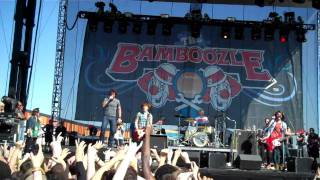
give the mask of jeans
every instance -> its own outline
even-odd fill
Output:
[[[275,164],[281,164],[282,162],[282,149],[280,145],[279,147],[275,147],[275,149],[273,151],[273,159]]]
[[[104,118],[102,122],[100,138],[100,139],[104,144],[105,138],[105,133],[108,123],[110,127],[110,133],[108,141],[109,146],[112,146],[114,143],[114,135],[116,131],[116,124],[117,122],[116,117],[104,116]]]
[[[24,134],[26,130],[26,121],[24,121],[20,120],[19,123],[18,139],[18,141],[24,141],[25,139]]]

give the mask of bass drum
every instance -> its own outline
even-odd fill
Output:
[[[207,145],[209,141],[208,135],[204,132],[199,132],[195,133],[192,139],[193,144],[198,147],[203,147]]]
[[[186,131],[185,134],[185,139],[188,139],[194,136],[197,131],[197,127],[193,126],[188,126]]]

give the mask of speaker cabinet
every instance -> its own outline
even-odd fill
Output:
[[[210,154],[209,152],[209,157],[208,164],[209,168],[222,169],[226,167],[226,158],[225,154],[221,153],[215,153],[211,152]]]
[[[233,149],[237,149],[238,154],[247,154],[256,155],[257,153],[257,148],[256,133],[255,131],[251,131],[243,130],[236,129],[233,134],[232,141],[231,145]]]
[[[306,173],[310,173],[312,172],[313,160],[314,162],[313,158],[309,157],[289,157],[287,163],[287,170],[290,172]]]
[[[196,163],[200,168],[200,162],[201,164],[200,157],[200,152],[198,151],[190,151],[186,150],[182,152],[187,152],[189,156],[190,161],[192,161],[196,162]],[[190,164],[188,164],[184,163],[182,159],[180,158],[182,157],[180,157],[177,162],[177,166],[182,167],[191,168]]]
[[[262,160],[260,156],[259,155],[255,155],[239,154],[234,163],[235,167],[240,169],[249,170],[260,170],[261,168]]]
[[[150,148],[154,148],[155,149],[160,150],[164,149],[168,147],[167,144],[167,136],[165,135],[151,135],[150,140]]]

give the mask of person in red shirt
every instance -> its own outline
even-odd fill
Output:
[[[277,170],[281,170],[283,167],[283,163],[285,159],[285,158],[283,155],[287,154],[283,152],[287,152],[285,144],[283,144],[285,139],[285,137],[292,135],[291,134],[285,121],[284,122],[285,118],[284,113],[280,111],[277,111],[274,116],[275,116],[275,119],[270,122],[270,138],[275,140],[274,141],[273,145],[276,147],[273,150],[273,160],[275,165],[275,169]]]

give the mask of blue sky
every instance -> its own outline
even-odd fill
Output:
[[[41,111],[50,115],[51,111],[52,90],[56,42],[57,20],[59,1],[57,0],[43,0],[43,7],[40,18],[39,36],[37,40],[37,45],[35,53],[35,62],[27,108],[31,109],[36,107],[40,107]],[[14,0],[0,0],[0,48],[0,96],[6,95],[7,91],[8,69],[9,61],[11,58],[11,51],[13,28],[13,17],[15,2]],[[150,3],[146,1],[130,0],[116,0],[115,3],[121,12],[129,11],[138,14],[149,14],[158,15],[164,13],[174,16],[183,16],[189,8],[189,4],[185,3],[173,3],[156,2]],[[211,18],[220,19],[224,19],[227,17],[235,17],[239,19],[261,20],[267,17],[269,12],[274,9],[271,7],[258,8],[254,6],[235,6],[213,5],[205,5],[202,10],[207,13]],[[313,9],[278,8],[275,10],[281,14],[285,11],[290,11],[295,10],[296,14],[305,17],[309,16],[313,11]],[[81,7],[87,4],[91,10],[95,9],[93,1],[84,0],[80,1],[73,0],[70,2],[75,3],[80,2]],[[81,53],[74,55],[81,59]],[[73,21],[70,19],[68,25]],[[104,1],[108,3],[110,1]],[[81,45],[79,48],[81,51]]]
[[[58,7],[59,7],[58,1],[51,0],[43,1],[40,19],[40,23],[35,57],[35,65],[33,71],[33,73],[27,109],[38,107],[44,112],[51,113],[51,106],[54,64],[55,56],[55,48]],[[6,95],[7,91],[7,82],[10,69],[8,67],[9,61],[11,58],[11,50],[13,30],[13,18],[15,6],[15,0],[2,0],[0,3],[0,40],[0,55],[1,59],[0,76],[0,96]]]

